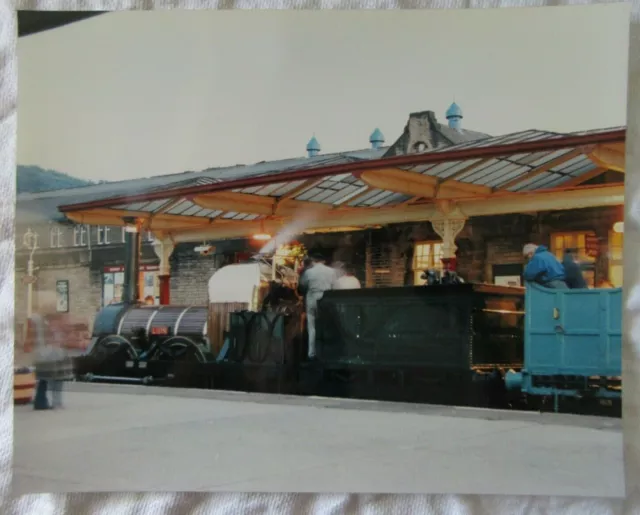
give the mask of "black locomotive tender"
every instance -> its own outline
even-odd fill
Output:
[[[207,306],[146,306],[128,302],[106,306],[96,318],[90,347],[85,355],[76,359],[76,373],[79,380],[109,382],[135,382],[169,386],[276,393],[492,407],[506,407],[513,404],[504,387],[503,375],[508,369],[520,370],[523,362],[524,289],[475,284],[445,284],[437,283],[428,286],[329,291],[319,303],[317,322],[317,359],[311,363],[306,361],[306,336],[303,326],[301,307],[284,310],[229,310],[227,326],[219,330]]]

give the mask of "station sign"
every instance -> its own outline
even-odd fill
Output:
[[[22,283],[26,285],[31,284],[35,284],[37,280],[38,279],[34,276],[31,276],[27,275],[22,278]]]

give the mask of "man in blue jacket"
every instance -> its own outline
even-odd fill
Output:
[[[567,289],[568,287],[565,281],[565,271],[563,266],[545,246],[529,243],[523,247],[523,254],[528,261],[523,274],[525,281],[535,282],[547,288],[562,289]]]

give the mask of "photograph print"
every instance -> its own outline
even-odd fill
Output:
[[[616,5],[522,9],[372,12],[202,11],[112,12],[20,32],[18,45],[20,87],[16,222],[16,353],[34,375],[33,401],[15,406],[14,493],[120,491],[250,491],[447,493],[624,497],[621,358],[627,79],[629,7]],[[45,318],[73,371],[36,364],[28,334],[36,314]],[[21,244],[25,234],[37,234],[40,244],[34,252]],[[50,313],[42,307],[52,291],[58,307]]]

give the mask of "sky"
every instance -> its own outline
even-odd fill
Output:
[[[626,4],[531,9],[390,11],[170,11],[112,13],[19,40],[18,164],[37,165],[89,180],[119,180],[301,156],[314,133],[326,153],[368,148],[370,132],[379,127],[390,145],[402,132],[410,112],[431,110],[446,124],[444,113],[454,99],[464,112],[463,127],[495,135],[530,129],[566,132],[625,125],[628,56],[629,8]]]

